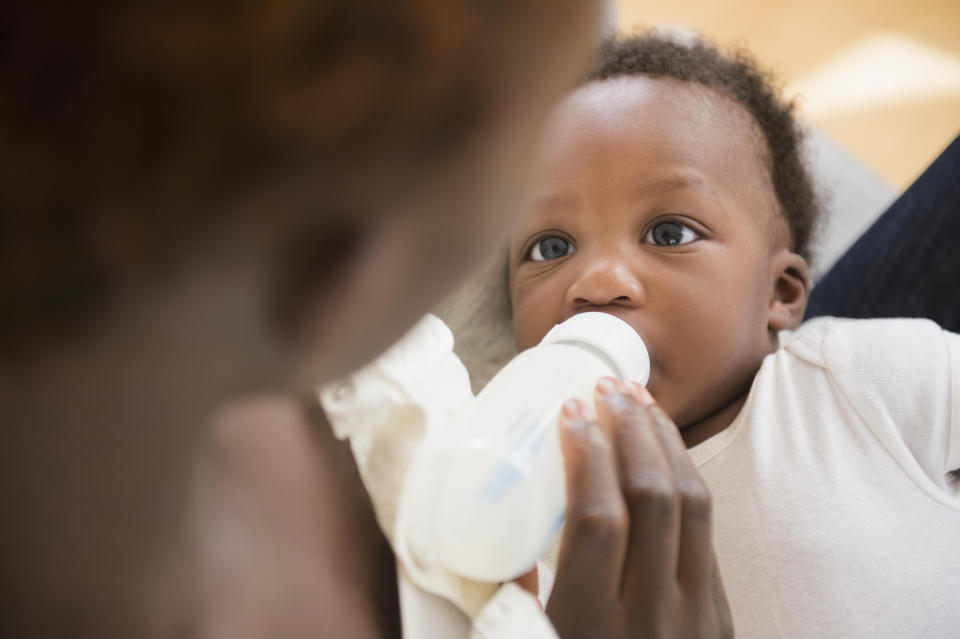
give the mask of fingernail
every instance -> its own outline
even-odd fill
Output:
[[[609,377],[603,377],[597,382],[596,389],[599,395],[605,396],[614,394],[618,389],[617,380]]]
[[[590,423],[585,417],[571,417],[561,410],[558,421],[561,427],[566,429],[573,430],[582,429]]]
[[[564,402],[561,409],[561,414],[570,420],[585,419],[585,414],[583,406],[577,399],[569,399]]]
[[[627,383],[627,385],[636,400],[645,405],[652,405],[654,401],[648,390],[641,384],[632,381]]]

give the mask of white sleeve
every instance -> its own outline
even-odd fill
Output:
[[[866,424],[908,471],[914,469],[925,477],[920,483],[932,482],[937,492],[949,499],[960,497],[960,478],[956,472],[960,465],[960,335],[948,333],[929,320],[898,319],[894,320],[865,320],[838,322],[824,337],[822,345],[823,358],[834,381],[851,402]]]

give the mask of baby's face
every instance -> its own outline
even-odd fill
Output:
[[[770,319],[782,269],[803,259],[789,252],[789,231],[777,207],[762,140],[749,114],[735,103],[707,89],[678,81],[631,77],[588,84],[565,99],[548,127],[530,204],[511,237],[510,283],[515,339],[521,350],[536,344],[554,324],[588,309],[608,312],[632,324],[649,348],[652,366],[648,388],[682,429],[742,400],[764,356],[774,348],[776,329],[788,328]]]

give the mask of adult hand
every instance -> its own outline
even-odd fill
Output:
[[[583,404],[573,399],[565,404],[560,420],[567,481],[567,521],[561,547],[554,590],[546,610],[562,639],[589,637],[733,637],[732,622],[712,544],[710,495],[688,455],[676,426],[642,386],[604,379],[597,386],[597,420],[589,418]]]

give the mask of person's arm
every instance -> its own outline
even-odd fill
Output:
[[[197,574],[199,581],[195,636],[211,638],[242,638],[345,637],[360,639],[401,636],[393,554],[378,528],[347,443],[336,441],[319,408],[289,398],[276,396],[242,400],[221,411],[211,429],[211,437],[203,449],[194,485]]]
[[[546,610],[562,639],[586,637],[733,637],[732,621],[712,543],[710,494],[690,459],[676,426],[640,385],[618,383],[612,393],[597,396],[597,420],[588,418],[581,404],[566,404],[561,422],[561,439],[565,457],[568,492],[567,521],[558,562],[556,582]]]

